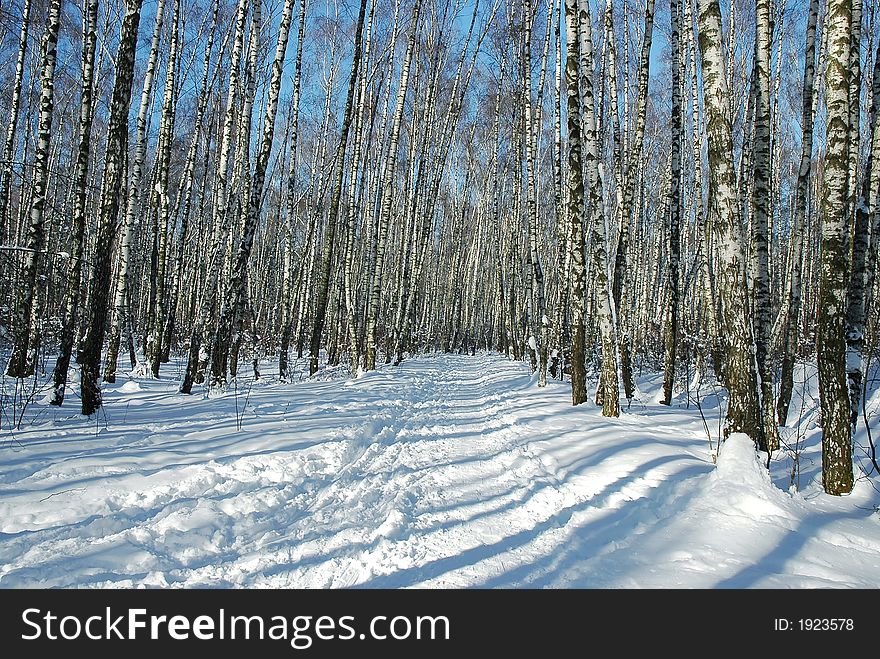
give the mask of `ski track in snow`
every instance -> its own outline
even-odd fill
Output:
[[[293,385],[262,381],[250,390],[213,397],[182,396],[171,379],[131,381],[108,389],[106,415],[86,422],[67,406],[46,413],[0,446],[0,587],[62,586],[318,587],[880,587],[880,520],[871,483],[861,482],[852,496],[837,500],[810,489],[792,496],[746,470],[721,478],[711,462],[703,422],[693,409],[658,406],[648,394],[633,412],[612,421],[591,404],[572,408],[569,385],[553,381],[540,390],[524,365],[495,356],[444,356],[416,358],[351,379],[310,380]]]

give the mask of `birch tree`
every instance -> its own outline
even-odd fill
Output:
[[[154,279],[156,300],[150,336],[145,347],[153,377],[158,377],[163,351],[162,345],[166,312],[165,301],[165,287],[168,235],[171,211],[169,184],[169,174],[176,105],[175,88],[178,65],[180,11],[180,0],[174,0],[169,39],[169,50],[160,124],[158,151],[157,155],[158,167],[156,186],[157,207],[155,216],[154,247],[157,253],[157,265]]]
[[[30,24],[31,20],[30,16],[31,0],[24,0],[22,7],[22,15],[11,100],[9,111],[9,117],[0,165],[0,240],[5,240],[8,231],[7,214],[9,204],[10,186],[18,122],[21,100],[22,83]]]
[[[39,301],[39,284],[37,278],[46,241],[44,222],[47,193],[54,101],[54,89],[58,36],[61,20],[61,0],[51,0],[48,10],[46,27],[41,43],[40,89],[38,130],[33,179],[33,191],[30,206],[24,269],[20,285],[21,295],[17,305],[15,323],[15,340],[6,373],[13,377],[24,378],[33,374],[40,341],[40,328],[42,317]]]
[[[785,425],[788,419],[790,402],[794,386],[793,375],[799,337],[799,315],[801,306],[802,256],[804,248],[804,235],[806,228],[806,217],[809,205],[808,191],[812,158],[814,111],[813,107],[816,51],[816,33],[819,8],[819,0],[810,1],[805,40],[805,59],[801,107],[802,143],[798,172],[791,234],[792,238],[791,252],[792,256],[792,265],[788,283],[787,300],[788,311],[783,332],[783,358],[779,397],[777,403],[777,419],[779,424]]]
[[[294,0],[285,0],[281,16],[266,105],[266,114],[263,127],[263,134],[247,199],[246,215],[241,238],[236,255],[231,277],[226,288],[223,305],[219,318],[212,363],[212,374],[215,383],[225,381],[228,351],[235,317],[241,315],[245,293],[247,269],[261,208],[265,177],[272,149],[276,116],[282,81],[282,74],[292,18]],[[254,23],[258,24],[260,19],[255,3]]]
[[[83,415],[90,416],[102,406],[102,398],[98,380],[110,289],[111,251],[119,209],[119,194],[122,184],[128,138],[127,121],[131,100],[131,91],[142,0],[127,0],[121,27],[119,44],[116,56],[116,76],[110,103],[110,114],[103,177],[101,187],[97,235],[90,278],[88,323],[78,361],[81,367],[81,394]]]
[[[131,259],[131,250],[137,216],[141,209],[140,204],[143,171],[147,149],[147,126],[164,20],[165,0],[159,0],[154,19],[149,55],[147,60],[139,107],[136,122],[136,132],[134,154],[129,165],[130,173],[126,196],[125,211],[121,231],[119,266],[112,309],[107,352],[103,376],[104,382],[115,383],[119,348],[122,332],[122,325],[129,317],[131,311],[128,307],[129,291],[129,266]]]
[[[570,226],[569,246],[571,258],[572,353],[571,380],[573,405],[579,405],[587,400],[586,350],[585,321],[584,317],[585,303],[586,270],[584,261],[585,243],[583,223],[585,214],[584,199],[583,165],[581,147],[581,131],[580,50],[579,29],[580,15],[578,0],[564,0],[564,10],[566,26],[566,56],[565,77],[567,94],[568,170],[568,211]]]
[[[72,247],[67,279],[67,290],[65,294],[63,324],[61,330],[59,352],[53,372],[53,386],[51,404],[60,406],[64,400],[69,368],[76,329],[75,325],[78,313],[83,265],[83,248],[86,221],[87,189],[91,149],[91,136],[93,119],[92,104],[95,53],[96,49],[99,0],[89,0],[83,18],[83,46],[82,50],[78,136],[78,144],[74,174],[74,202],[72,222]]]
[[[855,200],[852,254],[848,287],[846,317],[846,337],[847,347],[846,362],[850,404],[850,421],[854,431],[857,423],[863,387],[863,356],[866,332],[868,287],[868,260],[870,253],[870,243],[880,240],[878,232],[871,233],[871,217],[877,212],[874,203],[878,183],[873,170],[880,157],[880,136],[877,125],[878,97],[880,90],[880,67],[875,60],[872,85],[871,104],[868,122],[869,147],[861,184],[854,178],[858,189],[850,194]],[[856,77],[860,69],[853,63],[849,74],[856,80],[850,82],[850,139],[851,167],[853,159],[858,163],[858,150],[860,91],[860,81]],[[861,36],[860,26],[862,11],[862,0],[853,0],[853,17],[851,62],[861,58],[858,40]],[[857,106],[854,112],[853,104]]]
[[[733,142],[727,107],[729,96],[722,49],[721,15],[718,0],[698,0],[698,21],[708,146],[709,182],[709,215],[718,251],[719,279],[718,289],[722,302],[722,331],[725,338],[725,383],[729,396],[724,432],[725,436],[737,432],[744,432],[760,446],[764,439],[754,360],[754,339],[752,334],[746,286],[743,247],[735,174],[732,162]]]
[[[299,0],[298,32],[292,94],[291,113],[290,164],[287,185],[285,239],[284,272],[282,299],[281,335],[279,353],[279,374],[282,379],[290,379],[288,362],[288,356],[292,322],[291,312],[293,239],[291,227],[296,210],[296,202],[295,191],[299,126],[299,115],[302,73],[302,59],[306,20],[306,0]]]
[[[387,243],[387,233],[393,195],[393,177],[397,155],[398,144],[410,71],[419,25],[419,18],[422,0],[415,0],[412,16],[412,25],[402,66],[400,81],[398,87],[395,112],[393,116],[387,154],[382,165],[381,192],[379,205],[378,230],[373,249],[373,268],[366,312],[366,339],[364,365],[364,370],[374,370],[376,365],[376,327],[378,319],[380,298]],[[316,359],[316,353],[313,335],[312,357]]]
[[[191,138],[184,166],[181,184],[179,188],[176,207],[180,210],[180,238],[176,252],[163,339],[163,351],[169,351],[176,324],[178,302],[184,270],[184,263],[187,241],[191,238],[189,228],[193,213],[194,197],[193,191],[198,148],[202,138],[205,116],[210,98],[208,90],[214,86],[223,59],[222,54],[225,39],[220,48],[221,52],[211,73],[211,62],[221,0],[214,0],[211,12],[211,21],[204,53],[202,77],[199,90]],[[205,170],[210,156],[210,135],[206,135]],[[202,194],[200,201],[204,203],[206,195]],[[199,220],[205,213],[199,212]]]
[[[646,119],[655,0],[645,0],[644,19],[644,31],[637,75],[637,92],[635,125],[632,143],[626,148],[627,140],[624,140],[624,190],[621,205],[621,220],[617,238],[612,286],[614,304],[621,317],[621,369],[626,397],[631,400],[635,390],[632,371],[627,309],[629,305],[626,295],[626,286],[630,231],[637,179],[637,168],[642,159],[642,154]],[[626,119],[623,126],[628,127]]]
[[[771,53],[770,0],[756,0],[756,32],[754,58],[754,89],[755,111],[752,164],[753,168],[751,233],[752,243],[752,264],[753,318],[758,376],[760,381],[764,434],[760,449],[771,452],[778,449],[779,445],[773,394],[773,375],[769,355],[770,329],[771,323],[770,312],[769,228],[771,179],[771,118],[770,75]]]
[[[822,467],[823,487],[828,494],[838,495],[849,493],[853,487],[852,452],[850,406],[847,383],[846,342],[845,332],[848,260],[848,203],[850,93],[850,49],[852,10],[852,0],[828,0],[826,12],[827,50],[825,76],[827,146],[824,173],[825,194],[822,200],[821,255],[816,344],[822,419]]]
[[[669,300],[666,322],[663,397],[661,402],[666,405],[671,404],[676,368],[676,353],[678,337],[679,311],[679,277],[681,230],[681,148],[682,126],[681,87],[681,46],[680,13],[678,0],[670,0],[671,27],[672,81],[671,127],[672,131],[671,156],[671,174],[669,198],[670,211],[669,216],[667,274],[666,280],[669,291]]]
[[[326,314],[335,235],[342,190],[346,145],[352,118],[354,98],[362,50],[362,39],[366,5],[366,0],[361,0],[356,27],[352,65],[336,156],[329,210],[324,236],[320,267],[318,274],[315,313],[310,342],[310,364],[309,368],[311,376],[317,372],[321,340],[326,320]]]
[[[238,0],[236,11],[232,53],[230,57],[229,78],[226,107],[224,113],[216,176],[216,186],[212,217],[212,235],[209,246],[210,254],[207,266],[207,275],[197,316],[194,321],[190,337],[190,345],[187,365],[180,389],[181,393],[190,394],[200,370],[200,364],[208,359],[208,351],[203,349],[203,343],[211,310],[214,305],[218,279],[222,265],[222,251],[228,219],[228,193],[230,158],[234,123],[236,114],[236,104],[240,82],[239,69],[244,43],[244,36],[248,10],[248,0]]]
[[[578,37],[580,52],[580,91],[583,103],[582,116],[584,133],[583,148],[584,169],[590,203],[590,244],[598,320],[601,338],[601,367],[596,400],[603,406],[603,416],[619,416],[619,394],[616,331],[613,303],[610,289],[607,232],[604,201],[602,197],[603,185],[600,178],[598,145],[596,131],[596,120],[593,91],[593,59],[589,0],[578,0]]]

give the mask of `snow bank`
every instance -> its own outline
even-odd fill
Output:
[[[119,389],[119,393],[135,393],[141,391],[140,385],[134,380],[130,380],[122,385]]]
[[[794,517],[791,507],[794,503],[791,497],[773,484],[768,471],[755,447],[753,440],[743,433],[734,433],[722,444],[718,459],[717,468],[708,481],[705,495],[710,501],[713,508],[722,512],[739,513],[759,520],[769,515],[790,518]]]
[[[776,489],[772,484],[767,470],[761,462],[759,455],[756,451],[754,442],[745,433],[734,433],[722,444],[717,464],[716,477],[733,483],[737,483],[752,489],[762,489],[770,486]]]

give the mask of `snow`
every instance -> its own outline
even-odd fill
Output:
[[[131,380],[122,385],[118,390],[122,393],[133,393],[137,392],[141,390],[140,386],[137,381]]]
[[[798,401],[803,488],[788,490],[790,459],[777,459],[768,473],[748,437],[733,435],[721,447],[715,467],[701,414],[683,401],[669,408],[655,403],[661,382],[657,376],[640,380],[641,398],[620,419],[605,419],[592,404],[571,407],[569,385],[555,380],[538,389],[527,365],[488,354],[419,357],[350,378],[344,368],[322,370],[316,378],[281,384],[268,364],[259,383],[240,376],[236,388],[217,396],[179,394],[172,364],[165,379],[142,378],[105,388],[105,412],[87,420],[66,402],[62,409],[32,402],[21,429],[3,436],[0,465],[0,587],[199,587],[812,587],[823,586],[880,587],[880,522],[876,479],[860,478],[849,497],[831,497],[821,493],[817,430],[810,427],[812,391],[807,387]],[[716,427],[718,410],[707,397],[702,406],[710,427]]]

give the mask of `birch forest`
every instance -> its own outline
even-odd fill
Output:
[[[866,404],[878,355],[880,210],[880,2],[870,0],[0,0],[0,361],[4,370],[2,430],[18,427],[25,407],[48,395],[48,404],[99,419],[106,388],[127,375],[176,381],[182,404],[264,378],[261,367],[271,361],[282,384],[307,380],[332,367],[348,370],[350,379],[430,353],[499,354],[530,365],[536,390],[555,380],[570,383],[572,405],[599,406],[605,418],[638,414],[638,375],[662,373],[662,404],[697,404],[712,391],[724,392],[720,439],[745,432],[766,462],[783,451],[804,364],[816,366],[820,404],[822,486],[832,496],[853,491],[855,457],[878,469]],[[868,426],[869,454],[854,456],[853,436]]]

